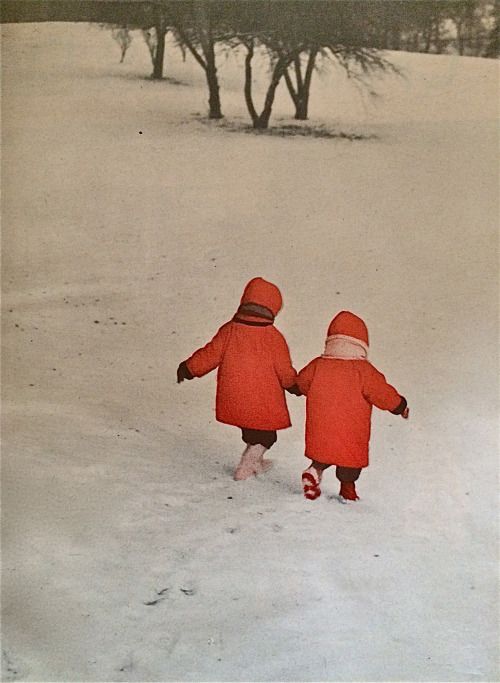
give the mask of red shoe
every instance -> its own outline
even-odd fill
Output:
[[[355,483],[353,482],[341,482],[341,484],[339,496],[346,500],[350,500],[354,501],[360,499],[356,492]]]
[[[320,475],[315,468],[311,466],[307,470],[303,472],[302,477],[302,482],[304,495],[306,499],[310,500],[314,500],[318,498],[321,494],[320,483]]]

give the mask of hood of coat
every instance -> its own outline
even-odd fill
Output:
[[[240,307],[249,307],[254,306],[256,311],[260,308],[265,309],[272,314],[273,319],[278,314],[282,307],[283,303],[281,292],[277,286],[260,277],[256,277],[249,281],[244,290],[240,303]]]
[[[343,311],[336,315],[329,325],[325,347],[324,357],[328,357],[346,359],[366,359],[368,354],[369,342],[368,330],[363,320],[354,314],[348,311]]]

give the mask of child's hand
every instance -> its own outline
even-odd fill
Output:
[[[408,419],[409,417],[409,409],[410,408],[406,407],[402,414],[401,414],[404,419]]]
[[[193,376],[189,370],[185,361],[178,366],[177,373],[177,383],[180,383],[187,379],[188,380],[193,379]]]

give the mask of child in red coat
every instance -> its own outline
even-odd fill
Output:
[[[292,365],[287,344],[283,336],[274,325],[274,320],[282,306],[282,296],[277,286],[259,277],[251,280],[246,286],[237,312],[232,320],[223,325],[212,340],[179,365],[177,372],[177,383],[196,377],[200,377],[217,368],[216,418],[220,422],[240,427],[246,447],[234,475],[234,480],[242,480],[265,471],[273,464],[263,458],[264,454],[277,440],[276,431],[291,426],[283,389],[293,389],[298,375]]]
[[[334,318],[329,327],[324,354],[310,362],[298,375],[297,383],[301,393],[307,395],[306,410],[306,456],[312,460],[311,465],[301,474],[305,498],[313,500],[321,495],[320,485],[323,471],[332,465],[336,465],[336,475],[340,482],[340,502],[358,499],[355,483],[364,467],[368,466],[368,451],[370,435],[372,405],[407,419],[409,414],[406,399],[387,383],[384,376],[367,360],[368,348],[368,332],[364,321],[350,312],[343,311]]]

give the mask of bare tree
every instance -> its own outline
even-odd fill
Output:
[[[171,26],[172,14],[171,3],[165,2],[155,2],[152,8],[152,12],[151,23],[141,27],[142,34],[148,48],[153,66],[153,70],[151,76],[152,80],[161,80],[164,76],[164,64],[166,36]]]
[[[259,114],[254,103],[252,88],[253,75],[252,62],[254,55],[255,41],[255,37],[249,37],[244,42],[247,51],[245,59],[245,74],[244,89],[245,99],[249,113],[253,123],[253,127],[257,129],[264,129],[268,128],[276,91],[281,79],[285,74],[292,57],[282,54],[276,57],[268,47],[267,53],[271,62],[271,79],[266,92],[263,108]]]
[[[157,38],[156,31],[154,27],[150,27],[141,30],[142,35],[147,46],[149,51],[152,63],[154,65],[157,47]]]
[[[210,2],[206,0],[192,0],[184,4],[183,11],[179,12],[175,20],[175,29],[180,45],[189,51],[204,71],[206,78],[209,94],[209,119],[223,119],[221,104],[216,61],[216,47],[221,27],[219,5],[215,2]]]
[[[149,51],[153,67],[153,71],[151,77],[154,80],[163,80],[164,70],[165,41],[168,28],[164,22],[157,22],[154,26],[144,29],[141,31]]]
[[[111,33],[113,38],[118,44],[121,52],[121,56],[120,63],[123,63],[128,49],[132,41],[132,37],[128,28],[116,26],[117,27],[112,27]]]
[[[159,80],[163,78],[164,67],[165,45],[166,35],[168,31],[168,27],[167,18],[160,8],[157,12],[154,26],[155,38],[153,52],[148,42],[148,44],[153,62],[153,68],[152,79]]]
[[[491,24],[486,41],[484,56],[490,58],[498,58],[500,55],[500,0],[495,0],[491,9]]]
[[[313,75],[315,68],[316,57],[320,51],[318,47],[311,47],[305,53],[305,68],[303,60],[300,55],[295,56],[291,65],[286,70],[284,74],[286,84],[290,95],[295,106],[295,119],[300,120],[306,120],[308,117],[308,113],[310,90]],[[291,70],[295,78],[295,83],[293,80]]]
[[[357,3],[346,1],[341,3],[324,0],[311,0],[307,3],[289,0],[282,4],[279,0],[270,5],[271,11],[265,14],[257,3],[247,4],[258,16],[249,16],[248,8],[235,38],[246,48],[244,93],[247,106],[254,128],[268,128],[277,88],[283,77],[295,107],[295,119],[307,120],[311,83],[318,56],[332,58],[357,82],[366,85],[375,71],[399,72],[376,47],[369,47],[368,26],[369,15],[361,13]],[[255,106],[252,90],[253,73],[252,64],[256,45],[269,57],[271,78],[266,91],[263,109],[259,112]]]

